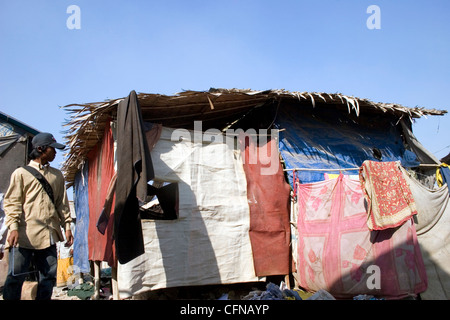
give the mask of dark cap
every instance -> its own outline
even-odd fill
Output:
[[[52,134],[48,133],[40,133],[35,136],[34,136],[32,140],[32,144],[33,148],[44,146],[50,146],[59,149],[64,149],[65,147],[63,144],[57,143],[55,138],[54,138]]]

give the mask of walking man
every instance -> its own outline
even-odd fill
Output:
[[[26,276],[29,272],[30,261],[33,261],[38,273],[38,286],[36,300],[47,300],[51,299],[53,288],[56,282],[57,268],[57,255],[56,242],[65,241],[60,227],[65,229],[66,246],[70,246],[74,242],[70,227],[71,220],[70,211],[63,175],[61,171],[48,165],[55,159],[56,149],[65,149],[64,145],[56,142],[52,134],[48,133],[39,133],[32,140],[32,151],[30,155],[31,160],[26,167],[17,168],[11,176],[10,184],[4,199],[4,208],[8,230],[9,262],[9,271],[4,285],[3,296],[4,300],[20,300],[22,287]],[[46,178],[42,182],[38,179]]]

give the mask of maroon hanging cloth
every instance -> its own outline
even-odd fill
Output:
[[[105,200],[106,199],[109,185],[114,175],[114,144],[111,130],[108,121],[102,140],[92,149],[88,155],[89,175],[88,173],[89,213],[89,227],[88,236],[89,260],[96,261],[106,261],[110,266],[114,266],[115,262],[113,240],[113,219],[109,219],[106,229],[103,235],[98,231],[96,226],[98,218],[102,212]],[[115,214],[111,212],[110,214],[111,218]]]
[[[286,183],[279,159],[276,140],[270,140],[266,146],[257,146],[251,137],[245,138],[245,150],[243,154],[244,166],[247,182],[247,194],[250,210],[250,228],[249,233],[253,254],[256,276],[283,275],[290,274],[290,223],[289,219],[290,211],[290,186]],[[263,164],[261,155],[271,159],[269,164]],[[244,136],[240,136],[240,144],[244,147]],[[270,172],[269,167],[276,165],[274,172]],[[273,153],[263,155],[264,151]]]

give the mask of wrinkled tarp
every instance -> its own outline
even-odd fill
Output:
[[[191,139],[194,135],[192,131],[163,128],[160,139],[151,153],[155,174],[155,181],[177,182],[179,187],[179,218],[174,220],[142,220],[145,248],[146,253],[124,264],[118,263],[118,281],[120,297],[124,298],[144,291],[168,287],[234,283],[258,281],[254,268],[251,245],[249,237],[250,215],[247,199],[247,186],[239,150],[235,150],[224,143],[202,143],[200,139]],[[176,133],[181,131],[190,138],[183,139]],[[173,134],[175,141],[170,141]]]
[[[411,129],[407,124],[405,119],[401,119],[400,122],[403,130],[403,134],[408,145],[416,155],[418,160],[423,164],[439,164],[440,162],[434,155],[425,148],[423,146],[417,139],[414,135]]]
[[[240,136],[240,145],[246,147],[242,155],[247,182],[247,194],[250,211],[250,238],[252,246],[256,275],[260,276],[279,275],[285,275],[290,273],[290,227],[289,214],[290,188],[285,179],[279,159],[278,148],[278,141],[274,139],[267,142],[266,146],[257,146],[253,138]],[[270,158],[275,164],[262,162],[260,154],[272,150],[272,145],[276,146]],[[272,166],[276,168],[275,172],[268,174],[264,174],[263,168],[268,169]]]
[[[333,110],[327,110],[323,112],[316,111],[299,115],[298,108],[286,106],[280,109],[275,124],[280,131],[280,137],[279,148],[287,169],[301,168],[320,169],[330,169],[357,168],[361,166],[364,160],[377,160],[374,155],[374,147],[381,151],[382,161],[394,161],[401,160],[405,152],[402,141],[400,129],[389,123],[375,123],[371,125],[359,125],[349,119],[343,118],[341,114]],[[324,171],[300,171],[296,173],[301,183],[324,181]],[[293,171],[287,171],[289,182],[293,188]],[[350,171],[345,171],[345,174],[353,175],[358,173],[358,169]],[[339,171],[331,171],[328,173],[339,173]]]
[[[73,246],[74,250],[73,254],[74,262],[74,272],[77,273],[81,272],[86,273],[90,272],[88,239],[89,223],[89,212],[88,179],[88,163],[86,162],[81,170],[76,173],[74,184],[74,204],[76,216],[76,226],[74,234],[74,242]]]
[[[421,298],[427,300],[446,300],[450,299],[450,215],[450,199],[447,184],[437,189],[430,189],[424,186],[405,171],[404,175],[410,185],[411,190],[416,201],[418,213],[416,217],[416,224],[417,236],[424,260],[428,281],[428,287],[426,291],[420,294]]]
[[[114,218],[109,219],[105,234],[100,233],[97,228],[97,222],[102,212],[110,183],[115,173],[114,168],[114,143],[111,129],[108,122],[105,128],[104,134],[102,140],[88,153],[89,169],[88,177],[89,189],[89,232],[88,236],[89,252],[89,260],[94,261],[106,261],[111,266],[115,266],[115,261],[113,243],[113,228]],[[109,216],[114,217],[114,211]]]
[[[18,134],[10,134],[12,135],[4,136],[0,136],[0,157],[3,156],[4,152],[9,149],[12,145],[20,140],[21,140],[22,137]]]
[[[14,131],[18,130],[11,124],[7,122],[0,120],[0,137],[5,137],[14,136],[16,132]]]
[[[342,174],[337,179],[308,184],[299,184],[298,189],[298,253],[297,266],[301,287],[314,291],[324,289],[337,298],[349,298],[359,294],[369,294],[390,299],[395,299],[423,292],[427,285],[427,278],[412,218],[404,223],[401,227],[377,231],[369,231],[366,224],[367,215],[364,205],[364,198],[359,181],[350,179]]]
[[[3,157],[6,151],[10,148],[17,142],[22,142],[27,141],[27,131],[22,128],[13,125],[7,122],[0,120],[0,157]]]
[[[117,176],[115,202],[114,229],[115,243],[118,261],[125,263],[144,253],[144,242],[142,234],[142,228],[139,213],[139,199],[145,202],[147,194],[147,182],[152,179],[154,175],[152,163],[143,127],[144,127],[141,111],[136,93],[133,89],[128,97],[119,102],[117,113]]]

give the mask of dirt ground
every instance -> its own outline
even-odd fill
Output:
[[[74,296],[69,296],[68,293],[67,287],[63,288],[60,288],[54,287],[52,296],[51,300],[80,300],[78,297]],[[22,300],[34,300],[36,292],[36,284],[34,283],[25,282],[23,287],[22,296]],[[3,297],[3,292],[1,289],[0,296],[0,300],[4,300]]]
[[[149,291],[132,297],[127,299],[134,300],[162,300],[185,299],[215,300],[224,297],[231,300],[241,300],[253,290],[263,289],[261,285],[241,284],[239,285],[230,285],[204,286],[185,288],[172,288],[161,290]],[[52,300],[81,300],[79,297],[67,294],[69,293],[69,287],[54,287],[53,289]],[[22,292],[22,300],[34,300],[36,292],[36,282],[31,282],[25,281]],[[103,287],[98,298],[100,300],[112,300],[113,298],[107,287]],[[3,293],[0,289],[0,300],[3,300]],[[93,300],[95,296],[93,296],[87,300]]]

